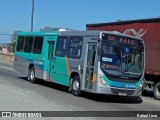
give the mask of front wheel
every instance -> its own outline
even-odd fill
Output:
[[[149,92],[144,89],[146,87],[145,83],[142,87],[142,96],[147,96],[148,93]]]
[[[75,76],[73,79],[72,84],[72,94],[76,96],[79,96],[81,92],[80,87],[80,80],[79,76]]]
[[[29,70],[29,72],[28,77],[30,82],[35,83],[36,81],[35,75],[35,71],[34,67],[31,67]]]
[[[154,87],[154,95],[156,99],[160,100],[160,82],[156,83],[156,85]]]

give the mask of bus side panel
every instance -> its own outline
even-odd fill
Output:
[[[60,84],[67,86],[69,86],[69,77],[68,73],[67,69],[68,71],[67,62],[67,58],[63,57],[57,57],[57,56],[53,59],[57,59],[54,61],[52,61],[52,65],[51,76],[52,80],[57,83]],[[53,67],[54,65],[54,69]]]
[[[38,78],[43,79],[43,75],[44,65],[43,56],[41,55],[32,54],[28,53],[20,52],[16,52],[15,56],[14,69],[23,74],[27,76],[28,76],[28,73],[29,67],[31,64],[34,65],[35,71],[35,77]]]
[[[26,59],[15,54],[15,56],[14,60],[15,58],[14,63],[14,69],[19,72],[27,76],[28,74],[29,63],[30,64],[32,63]]]
[[[74,71],[74,73],[78,73],[78,74],[80,78],[80,82],[82,85],[83,77],[83,68],[84,62],[81,56],[81,59],[71,59],[73,58],[68,59],[69,68],[68,66],[68,68],[70,72],[70,76]],[[81,87],[82,89],[82,86]]]

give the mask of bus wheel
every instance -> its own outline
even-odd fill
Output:
[[[79,96],[81,92],[80,87],[80,80],[79,76],[75,76],[73,79],[72,84],[72,94],[76,96]]]
[[[143,85],[142,88],[142,96],[147,96],[148,92],[148,90],[147,92],[144,88],[147,86]]]
[[[35,75],[35,71],[34,67],[31,67],[29,70],[29,72],[28,77],[30,82],[35,83],[36,81]]]
[[[154,95],[156,99],[160,100],[160,82],[157,82],[154,88]]]

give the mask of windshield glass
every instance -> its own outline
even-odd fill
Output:
[[[101,67],[102,71],[110,76],[114,77],[125,78],[131,78],[135,79],[141,77],[143,73],[143,49],[141,49],[138,47],[134,46],[130,46],[121,44],[117,44],[113,43],[102,42],[102,52],[100,61],[101,63]]]

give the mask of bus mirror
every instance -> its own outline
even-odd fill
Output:
[[[98,45],[97,52],[98,55],[100,56],[102,53],[102,49],[100,45]]]

